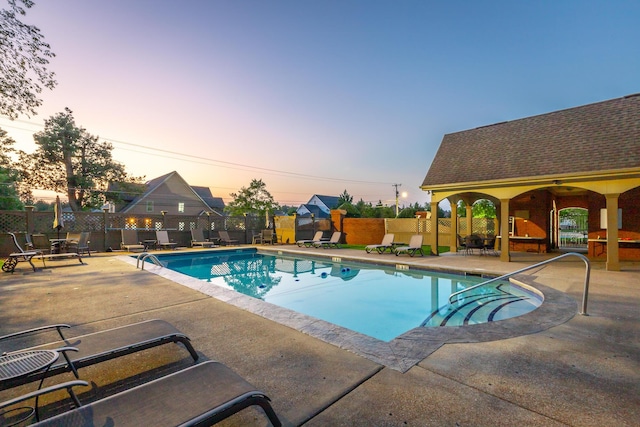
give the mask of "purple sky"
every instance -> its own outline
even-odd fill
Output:
[[[263,179],[272,195],[282,204],[296,205],[306,202],[313,194],[338,195],[345,189],[357,200],[394,204],[394,182],[408,193],[404,203],[425,202],[429,199],[419,188],[444,134],[480,126],[545,113],[640,92],[640,2],[634,1],[370,1],[292,1],[38,0],[23,20],[39,26],[56,55],[49,67],[57,74],[58,88],[43,93],[44,104],[37,116],[12,122],[0,117],[0,126],[19,142],[19,148],[33,152],[33,132],[41,130],[45,119],[70,107],[78,124],[114,145],[114,158],[125,164],[128,172],[151,179],[176,169],[191,185],[209,186],[214,194],[225,199],[255,178]]]

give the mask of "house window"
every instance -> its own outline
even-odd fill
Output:
[[[183,213],[184,213],[184,210],[185,206],[184,202],[179,202],[178,205],[178,212]]]
[[[146,204],[146,212],[153,212],[154,210],[154,202],[152,201],[147,201]]]

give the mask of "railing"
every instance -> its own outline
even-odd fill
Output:
[[[473,286],[451,294],[449,297],[449,304],[453,304],[453,297],[457,301],[459,295],[488,284],[491,283],[508,278],[515,275],[550,263],[569,256],[576,256],[584,261],[586,266],[582,306],[580,314],[587,315],[587,306],[590,271],[590,263],[587,257],[579,253],[570,252],[541,262],[518,270],[483,282]]]
[[[137,256],[137,259],[136,268],[139,268],[140,264],[141,261],[142,264],[140,269],[144,270],[144,265],[146,260],[148,259],[158,266],[164,267],[164,266],[158,258],[153,254],[147,252],[143,252]]]

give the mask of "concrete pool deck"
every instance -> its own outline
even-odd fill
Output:
[[[0,335],[49,323],[70,323],[78,332],[90,332],[152,318],[166,319],[188,335],[203,358],[222,361],[272,398],[275,410],[285,425],[383,425],[450,426],[515,425],[636,425],[640,415],[640,265],[622,263],[622,272],[606,272],[603,263],[593,263],[587,316],[576,315],[560,324],[529,334],[484,342],[443,344],[403,372],[252,313],[123,262],[105,253],[83,258],[86,264],[54,263],[54,267],[32,272],[27,263],[19,263],[15,274],[0,274]],[[80,399],[91,400],[192,364],[185,349],[171,345],[82,369],[80,374],[93,385]],[[545,255],[514,254],[515,263],[503,263],[492,257],[452,255],[437,257],[416,257],[370,254],[353,250],[303,249],[286,245],[275,249],[348,258],[378,258],[424,268],[457,269],[490,274],[507,273],[544,259]],[[572,298],[579,307],[583,291],[584,265],[580,260],[564,260],[532,273],[535,282]],[[268,425],[260,410],[247,410],[227,420],[224,425]],[[0,392],[0,401],[33,389],[32,385]],[[69,379],[67,375],[48,379],[46,385]],[[43,408],[52,413],[59,409],[53,400]]]

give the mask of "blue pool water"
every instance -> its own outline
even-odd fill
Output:
[[[454,326],[500,320],[521,315],[534,309],[542,302],[537,294],[505,282],[485,286],[465,294],[452,307],[447,303],[450,294],[485,280],[478,277],[414,270],[400,270],[367,264],[259,253],[255,249],[226,251],[203,251],[179,254],[162,254],[157,256],[165,267],[184,274],[288,309],[324,320],[384,341],[389,341],[414,328],[422,326]]]

